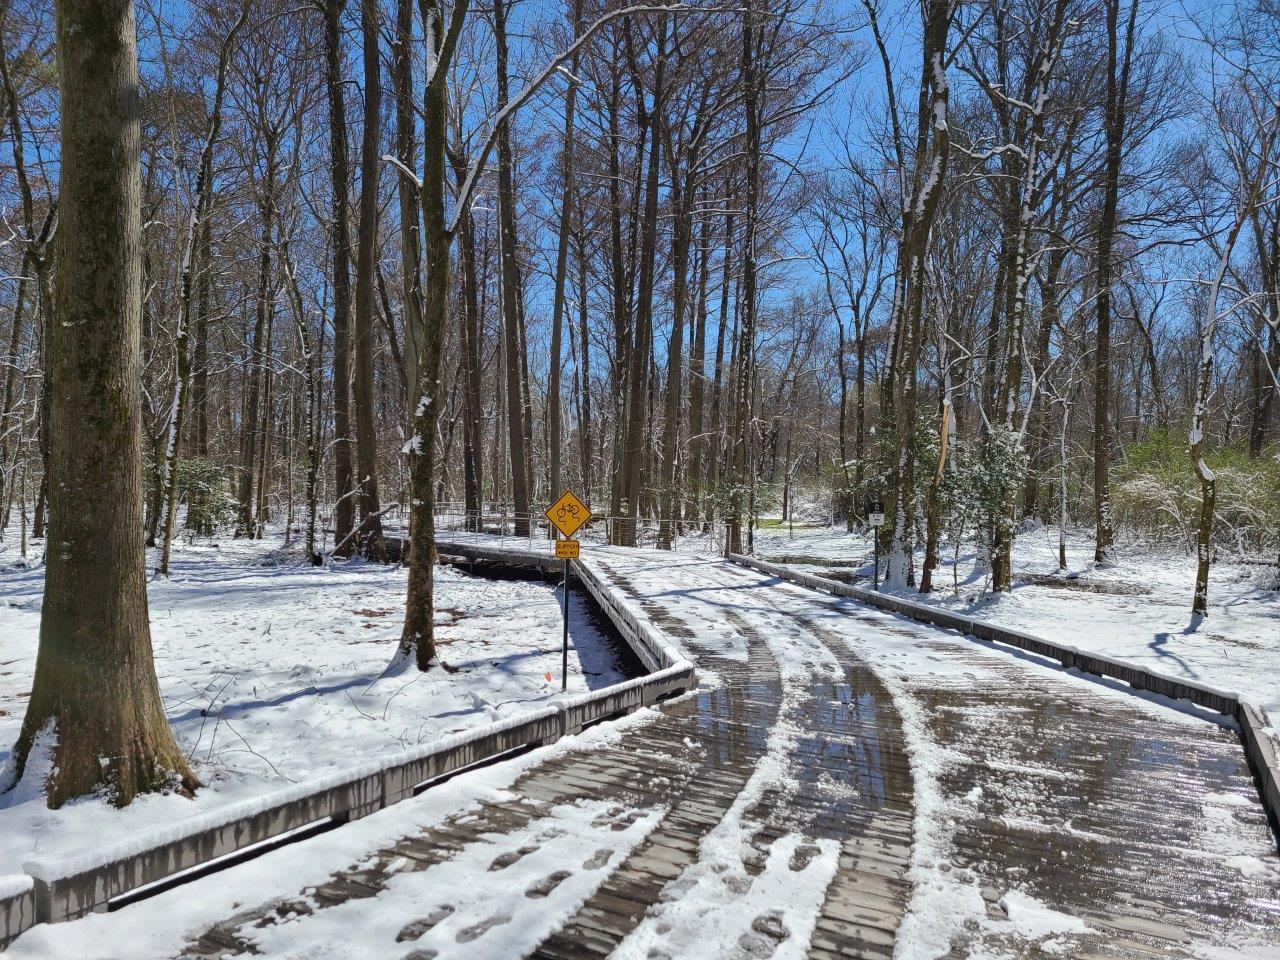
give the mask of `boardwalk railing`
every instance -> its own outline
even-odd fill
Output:
[[[592,519],[575,534],[575,539],[588,543],[667,549],[682,553],[723,556],[726,542],[726,525],[721,522],[666,518],[593,515]],[[490,507],[480,511],[469,511],[460,505],[448,504],[439,507],[435,514],[437,538],[447,538],[456,533],[483,534],[514,545],[551,540],[552,529],[544,515],[537,512],[517,512],[500,507]]]
[[[696,682],[694,667],[640,612],[628,608],[586,564],[578,564],[582,581],[621,635],[651,673],[607,688],[565,698],[547,708],[522,714],[473,730],[211,811],[166,828],[68,856],[37,858],[24,864],[25,875],[0,876],[0,949],[36,923],[72,920],[108,908],[115,899],[136,897],[185,875],[191,878],[270,849],[287,839],[357,819],[418,794],[433,783],[474,766],[555,741],[589,726],[692,689]],[[539,563],[536,552],[505,548],[477,558],[506,562]]]
[[[840,582],[743,555],[731,554],[728,560],[758,572],[830,594],[846,597],[917,620],[983,640],[1014,647],[1058,662],[1065,668],[1125,682],[1136,690],[1153,692],[1173,700],[1184,700],[1234,719],[1277,844],[1280,849],[1280,761],[1259,709],[1234,693],[1172,676],[982,620],[963,616],[931,605]]]

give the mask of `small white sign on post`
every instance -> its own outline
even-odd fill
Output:
[[[873,575],[873,588],[879,590],[879,541],[878,528],[884,524],[885,519],[884,504],[880,501],[867,501],[866,509],[868,524],[873,529],[872,537],[874,562]]]

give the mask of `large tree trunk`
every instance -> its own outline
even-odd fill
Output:
[[[484,405],[481,390],[483,367],[483,339],[482,308],[478,296],[479,281],[475,245],[474,222],[469,212],[464,212],[459,222],[460,263],[462,271],[462,305],[464,313],[462,324],[464,363],[464,503],[469,526],[479,531],[483,506],[484,472]],[[458,178],[460,186],[465,176],[465,168]]]
[[[578,323],[580,346],[579,362],[581,375],[579,382],[579,421],[578,425],[580,449],[582,486],[585,496],[590,504],[593,478],[592,465],[591,422],[590,345],[588,326],[588,308],[586,232],[580,207],[577,240],[577,263]]]
[[[419,670],[427,670],[435,654],[433,611],[434,607],[435,507],[434,461],[439,413],[443,393],[440,381],[443,339],[448,314],[451,233],[447,224],[445,202],[445,156],[447,148],[448,99],[446,81],[448,58],[429,75],[424,91],[423,168],[420,191],[426,275],[418,366],[421,395],[414,404],[413,435],[409,445],[411,485],[410,528],[411,540],[405,619],[398,654],[399,661],[413,661]],[[429,39],[428,56],[433,61],[440,55],[444,25],[440,0],[424,5],[424,29]],[[467,8],[467,0],[455,0],[449,36],[455,40]]]
[[[740,71],[744,100],[745,124],[745,189],[742,282],[739,310],[742,319],[738,347],[738,372],[734,386],[732,451],[729,462],[730,486],[728,497],[726,548],[728,553],[741,553],[743,548],[742,527],[750,465],[749,446],[750,412],[753,396],[753,360],[754,356],[757,271],[756,243],[761,145],[759,87],[753,13],[749,2],[743,13]]]
[[[618,66],[618,51],[616,43],[613,50],[610,93],[606,105],[609,133],[608,161],[609,167],[608,188],[609,198],[611,287],[613,295],[612,313],[614,338],[614,351],[610,380],[616,386],[613,392],[614,422],[611,462],[609,516],[615,519],[610,535],[615,543],[621,542],[621,532],[616,524],[622,508],[625,435],[628,406],[625,388],[631,340],[628,284],[623,236],[622,177],[620,158],[622,147],[619,117],[621,110],[621,84]]]
[[[58,480],[49,487],[51,535],[59,547],[46,553],[46,579],[35,680],[9,773],[20,777],[33,748],[52,752],[46,794],[51,808],[102,788],[122,807],[141,792],[167,788],[193,789],[198,785],[168,727],[155,674],[148,619],[142,527],[142,433],[140,391],[141,248],[139,80],[133,7],[129,0],[58,0],[56,7],[61,103],[60,191],[64,226],[59,238],[57,315],[49,345],[54,382],[51,411],[51,467]]]
[[[719,310],[717,320],[717,338],[710,408],[708,476],[704,501],[704,516],[709,522],[715,520],[718,515],[717,505],[720,499],[724,449],[723,413],[727,374],[732,368],[732,363],[726,368],[725,359],[726,338],[729,332],[730,302],[734,233],[734,215],[730,212],[726,216]]]
[[[421,323],[421,247],[419,202],[414,184],[407,176],[397,176],[397,193],[400,213],[402,288],[404,319],[403,369],[407,398],[418,396],[417,344]],[[413,101],[413,0],[397,0],[396,26],[393,67],[395,95],[396,142],[397,159],[410,171],[416,168],[416,117]]]
[[[675,218],[672,258],[673,280],[673,326],[668,340],[667,363],[667,384],[662,443],[662,481],[660,496],[658,547],[670,549],[674,542],[682,497],[678,490],[679,432],[682,405],[684,328],[688,288],[687,275],[689,254],[693,230],[694,179],[699,158],[696,149],[688,159],[683,184],[672,189]]]
[[[354,505],[351,493],[354,488],[354,471],[350,411],[351,398],[350,333],[351,310],[349,170],[342,68],[340,15],[345,0],[325,0],[326,83],[329,103],[330,149],[330,168],[333,196],[333,212],[331,250],[333,261],[333,378],[335,491],[334,528],[335,544],[344,544],[335,552],[347,557],[353,550]]]
[[[257,431],[261,414],[261,402],[266,358],[271,351],[267,336],[269,316],[272,309],[272,264],[271,251],[274,243],[275,199],[274,177],[276,158],[276,144],[270,139],[265,146],[265,179],[260,206],[260,245],[254,326],[246,357],[247,395],[241,427],[241,461],[238,491],[239,515],[236,535],[253,538],[256,534],[255,509],[255,483],[258,448]]]
[[[647,452],[648,402],[650,398],[650,361],[652,353],[652,328],[654,281],[658,222],[658,197],[661,160],[661,140],[659,130],[659,115],[663,105],[666,52],[667,23],[665,19],[658,25],[658,33],[653,102],[640,126],[648,131],[650,143],[646,169],[635,321],[626,379],[627,413],[623,465],[621,539],[624,544],[636,545],[637,523],[645,490],[645,478],[649,474]]]
[[[1127,24],[1123,37],[1120,33],[1119,16],[1122,0],[1107,0],[1107,87],[1104,122],[1106,141],[1103,178],[1103,200],[1097,238],[1097,341],[1095,355],[1094,414],[1094,464],[1095,562],[1109,562],[1113,557],[1114,533],[1109,491],[1111,443],[1111,369],[1110,352],[1114,266],[1114,244],[1118,215],[1119,179],[1122,165],[1131,56],[1139,0],[1130,0]]]
[[[516,536],[528,535],[530,529],[529,452],[527,439],[523,352],[522,348],[521,283],[516,226],[512,152],[509,125],[505,118],[500,123],[497,144],[502,328],[506,355],[506,395],[509,458]],[[505,0],[495,0],[493,11],[496,47],[497,101],[500,110],[508,103],[506,12]]]
[[[914,425],[918,388],[917,374],[923,334],[923,299],[926,257],[949,157],[950,136],[947,120],[949,90],[945,64],[948,38],[954,6],[953,0],[932,0],[927,6],[917,122],[916,162],[908,201],[903,204],[903,238],[900,242],[893,312],[893,343],[888,375],[895,443],[893,477],[888,504],[893,518],[885,580],[899,587],[914,584],[912,538],[914,530]]]
[[[312,338],[308,328],[303,298],[290,252],[288,238],[281,243],[281,259],[286,275],[305,379],[306,397],[305,420],[307,521],[305,537],[305,550],[308,561],[316,566],[321,562],[316,548],[318,502],[317,493],[321,457],[319,420],[321,396],[320,349],[323,337]]]
[[[195,417],[195,452],[198,457],[205,458],[209,456],[209,374],[208,347],[210,312],[211,264],[211,218],[206,217],[202,225],[199,260],[205,268],[199,273],[193,366],[193,394],[192,401]]]
[[[709,270],[708,221],[701,223],[696,265],[697,290],[691,343],[689,399],[689,466],[686,475],[686,494],[689,499],[691,519],[697,520],[703,516],[702,500],[705,470],[705,452],[708,448],[704,434],[704,429],[707,374],[706,363],[706,346],[708,279]]]
[[[379,5],[377,0],[362,0],[364,87],[364,118],[361,160],[360,212],[355,292],[355,373],[352,398],[355,409],[358,478],[359,548],[364,556],[378,562],[386,562],[377,479],[377,439],[374,426],[373,355],[374,351],[375,269],[378,216],[378,189],[381,94],[381,75],[379,57]]]

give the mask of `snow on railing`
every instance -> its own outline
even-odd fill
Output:
[[[593,515],[590,521],[575,534],[575,539],[588,543],[668,549],[688,554],[724,556],[726,527],[724,522],[666,518]],[[538,512],[518,512],[501,506],[469,511],[457,503],[437,506],[435,521],[437,537],[443,537],[458,532],[484,534],[515,543],[551,540],[551,527],[545,516]]]

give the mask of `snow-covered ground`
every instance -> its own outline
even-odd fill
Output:
[[[178,796],[144,796],[122,812],[95,798],[50,811],[36,789],[21,789],[0,797],[0,875],[17,872],[31,854],[57,855],[185,817],[530,709],[541,708],[561,693],[561,615],[557,590],[540,582],[485,580],[445,566],[437,569],[437,618],[440,667],[423,674],[412,671],[379,679],[395,651],[402,624],[406,574],[402,569],[354,562],[313,569],[276,539],[261,542],[225,541],[185,545],[175,553],[171,577],[149,585],[152,635],[162,694],[175,735],[205,786],[192,801]],[[0,554],[0,767],[5,763],[19,732],[34,673],[44,569],[18,565],[15,549]],[[575,597],[571,599],[570,694],[624,680],[614,652]]]
[[[967,544],[958,556],[945,544],[933,595],[912,597],[1054,640],[1238,693],[1268,712],[1274,736],[1280,719],[1280,593],[1276,589],[1280,568],[1223,561],[1212,567],[1209,593],[1210,615],[1198,624],[1191,623],[1190,608],[1196,557],[1120,545],[1114,564],[1095,568],[1091,538],[1075,533],[1068,540],[1066,576],[1058,574],[1056,529],[1048,528],[1020,534],[1014,543],[1014,589],[1002,595],[990,594],[988,576],[975,568],[975,554]],[[757,530],[754,550],[759,557],[796,564],[815,572],[831,571],[871,578],[872,545],[868,535],[845,533],[842,528],[796,526],[793,533],[784,526]]]

